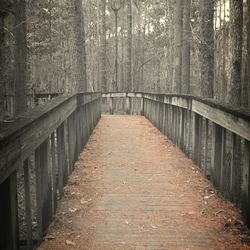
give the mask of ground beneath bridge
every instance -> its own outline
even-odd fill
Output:
[[[126,116],[103,116],[81,156],[65,190],[65,195],[60,203],[55,221],[50,228],[45,240],[39,248],[40,250],[91,249],[109,250],[114,249],[185,249],[248,249],[242,246],[242,239],[246,237],[242,232],[243,227],[236,209],[217,195],[215,191],[193,163],[149,122],[144,117]]]

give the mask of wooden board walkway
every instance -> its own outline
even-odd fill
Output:
[[[154,249],[191,249],[243,249],[238,231],[241,224],[238,212],[233,206],[219,197],[211,185],[202,175],[197,167],[177,148],[150,123],[144,117],[126,116],[103,116],[93,134],[86,148],[81,155],[74,171],[65,190],[65,196],[60,203],[54,223],[50,228],[45,240],[40,246],[39,250],[86,249]]]

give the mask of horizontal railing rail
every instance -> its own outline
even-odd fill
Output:
[[[249,158],[250,150],[250,109],[245,109],[235,108],[227,104],[224,104],[212,99],[205,99],[189,95],[164,94],[146,93],[106,93],[102,95],[102,101],[108,108],[105,109],[107,113],[113,114],[117,113],[116,107],[117,103],[122,102],[118,99],[124,99],[123,104],[124,113],[131,114],[135,113],[146,116],[159,130],[165,134],[187,154],[201,169],[205,175],[209,178],[221,193],[225,197],[236,203],[241,208],[248,225],[250,225],[250,179],[249,166],[250,162]],[[135,97],[140,105],[135,106],[131,105]]]
[[[62,95],[44,104],[38,106],[8,123],[0,123],[0,193],[1,201],[0,206],[1,232],[0,249],[17,249],[20,242],[23,242],[27,249],[32,249],[33,241],[40,241],[44,233],[49,225],[56,210],[58,197],[59,199],[63,193],[63,187],[67,184],[67,179],[74,167],[75,162],[101,115],[101,111],[100,107],[101,97],[100,93],[81,93],[69,96]],[[18,223],[18,221],[24,221],[24,223]]]

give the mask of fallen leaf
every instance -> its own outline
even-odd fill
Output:
[[[47,240],[52,240],[56,238],[55,236],[49,235],[44,238]]]
[[[69,240],[66,240],[66,244],[71,246],[75,246],[75,243]]]
[[[82,204],[87,204],[89,202],[87,201],[86,201],[83,197],[80,202]]]
[[[69,212],[74,213],[79,209],[76,208],[69,208]]]

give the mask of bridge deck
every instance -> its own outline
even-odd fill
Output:
[[[47,239],[40,245],[39,249],[54,250],[61,249],[174,249],[240,249],[241,243],[238,234],[234,233],[236,226],[240,224],[238,212],[232,205],[218,197],[211,185],[187,157],[143,117],[125,116],[103,116],[81,156],[65,190],[65,196],[60,203],[54,224],[50,227]]]

